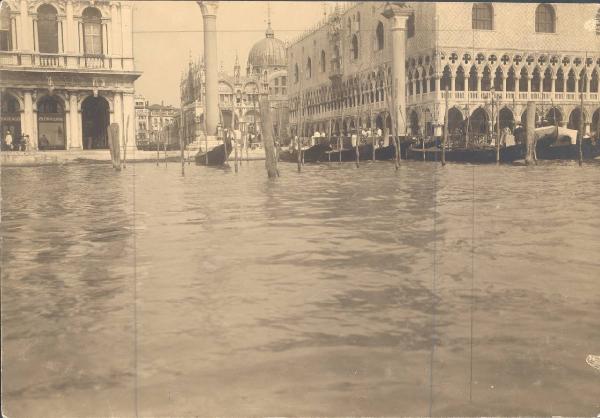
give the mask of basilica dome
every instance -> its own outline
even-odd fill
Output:
[[[255,44],[250,51],[248,57],[248,66],[252,66],[253,68],[282,67],[287,67],[286,52],[286,47],[283,41],[275,38],[270,23],[265,33],[266,36]]]

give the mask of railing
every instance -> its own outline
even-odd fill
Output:
[[[581,98],[581,93],[571,92],[566,93],[562,92],[510,92],[496,91],[494,94],[494,100],[501,101],[510,101],[515,100],[524,101],[533,100],[543,102],[549,102],[554,101],[558,102],[571,101],[578,102]],[[460,91],[448,91],[448,99],[453,100],[467,101],[467,96],[469,101],[481,101],[488,102],[492,100],[492,91]],[[446,91],[435,91],[427,93],[407,95],[407,104],[415,104],[437,99],[444,100],[446,96]],[[600,100],[600,93],[592,92],[590,93],[584,92],[584,101],[596,101]]]
[[[52,55],[48,54],[41,54],[34,57],[33,63],[38,65],[42,67],[62,67],[67,65],[66,56],[57,55],[53,54]]]
[[[111,70],[134,70],[133,58],[126,58],[120,57],[116,58],[97,55],[57,54],[24,53],[17,51],[0,51],[0,65],[7,67],[20,67],[29,68],[34,67],[47,68],[88,69]]]

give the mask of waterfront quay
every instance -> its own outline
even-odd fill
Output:
[[[237,175],[231,170],[193,166],[182,178],[178,165],[135,164],[120,172],[107,165],[85,165],[2,168],[2,283],[3,411],[8,417],[304,415],[308,416],[471,415],[594,416],[600,409],[596,383],[600,375],[584,361],[600,347],[598,288],[598,165],[563,162],[527,167],[404,162],[396,173],[392,163],[363,162],[358,170],[353,163],[305,165],[299,174],[293,164],[280,165],[281,177],[275,182],[265,177],[263,161],[244,163]]]

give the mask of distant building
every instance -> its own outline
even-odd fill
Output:
[[[135,71],[132,44],[132,6],[130,1],[86,0],[2,0],[0,8],[0,82],[2,109],[0,120],[3,138],[9,129],[15,137],[28,134],[31,148],[40,150],[59,149],[91,149],[108,148],[107,128],[110,123],[119,123],[122,132],[128,126],[126,133],[131,144],[135,135],[134,82],[142,73]]]
[[[136,96],[136,139],[139,144],[145,144],[149,142],[164,141],[171,143],[179,143],[179,136],[178,125],[175,124],[179,117],[179,109],[169,105],[164,105],[164,103],[150,105],[148,101],[142,96]],[[159,137],[162,132],[163,137]]]
[[[400,59],[405,66],[398,87],[405,96],[399,118],[400,126],[410,135],[439,133],[444,120],[445,102],[444,90],[449,89],[449,132],[464,132],[468,128],[474,135],[490,133],[499,114],[500,127],[512,127],[525,119],[526,102],[533,100],[537,102],[540,123],[578,127],[581,115],[580,99],[583,92],[585,129],[597,131],[600,109],[599,81],[600,67],[600,33],[595,26],[600,15],[598,4],[408,2],[399,4],[380,2],[357,2],[343,10],[338,9],[316,27],[296,39],[288,49],[290,120],[292,131],[310,135],[315,131],[326,132],[331,121],[334,132],[350,132],[358,119],[359,127],[375,127],[390,132],[391,122],[387,94],[393,77],[390,70],[395,59]],[[393,39],[402,39],[403,43],[392,48]]]
[[[225,128],[233,127],[242,131],[245,135],[257,139],[262,129],[259,108],[260,91],[268,91],[272,110],[272,119],[276,136],[285,137],[288,132],[288,88],[286,50],[285,44],[276,38],[269,22],[264,38],[256,43],[250,51],[247,62],[245,75],[241,73],[241,69],[237,56],[232,75],[228,74],[221,68],[219,72],[219,104],[221,112],[221,125]],[[181,101],[184,115],[183,128],[185,132],[186,143],[196,141],[204,136],[204,97],[205,93],[204,78],[204,63],[200,60],[196,62],[190,62],[188,72],[182,76],[180,87],[181,93]]]

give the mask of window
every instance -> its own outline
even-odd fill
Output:
[[[38,9],[38,40],[39,52],[46,53],[58,53],[58,29],[57,12],[55,8],[48,4],[43,4]]]
[[[10,8],[3,1],[0,7],[0,51],[7,51],[12,50],[12,40],[11,27]]]
[[[294,71],[294,82],[297,83],[298,83],[299,79],[299,71],[298,66],[299,65],[295,64]]]
[[[384,29],[383,24],[382,22],[378,22],[376,29],[376,49],[381,51],[384,47]]]
[[[414,14],[411,14],[407,20],[407,37],[410,38],[414,37],[415,33],[415,19]]]
[[[555,17],[554,10],[551,5],[545,4],[541,4],[536,8],[535,19],[535,28],[536,32],[541,33],[555,33]]]
[[[493,10],[491,4],[474,4],[472,10],[472,29],[479,30],[493,30]]]
[[[287,84],[287,76],[282,76],[281,79],[281,84],[282,86],[286,86]]]
[[[321,72],[325,72],[326,70],[326,56],[324,51],[322,49],[320,56],[320,70]]]
[[[103,51],[102,40],[102,29],[101,14],[99,10],[92,7],[87,7],[82,14],[83,20],[84,44],[84,53],[90,55],[102,55]]]
[[[359,55],[359,50],[357,34],[352,36],[351,47],[351,53],[354,60],[358,59]]]
[[[312,63],[311,58],[308,58],[306,66],[306,78],[309,79],[312,77]]]

